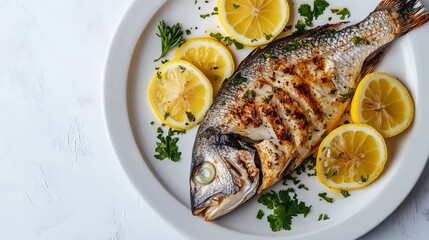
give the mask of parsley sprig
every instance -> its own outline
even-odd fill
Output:
[[[180,131],[169,128],[168,132],[166,136],[164,136],[164,132],[160,126],[157,130],[158,135],[157,136],[159,142],[156,143],[157,147],[156,146],[155,152],[158,154],[154,155],[154,157],[159,160],[163,160],[167,158],[174,162],[178,162],[180,160],[181,154],[177,145],[179,138],[174,136],[177,134],[183,134],[186,132],[184,131]]]
[[[161,20],[158,25],[158,31],[159,31],[156,35],[161,38],[162,46],[162,52],[159,58],[154,60],[154,61],[158,61],[159,60],[165,56],[169,50],[184,43],[186,40],[182,37],[183,33],[181,26],[179,23],[177,23],[171,27],[165,24],[164,20]]]
[[[306,217],[310,211],[311,206],[306,206],[304,202],[298,201],[297,196],[292,188],[285,190],[281,190],[277,193],[273,191],[265,193],[259,197],[258,202],[264,205],[269,209],[273,209],[273,213],[267,216],[270,227],[272,231],[291,230],[292,218],[301,214]],[[294,193],[292,197],[289,194]]]

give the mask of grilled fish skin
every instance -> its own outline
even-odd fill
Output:
[[[295,35],[274,41],[262,49],[256,49],[243,61],[232,76],[225,81],[198,130],[192,155],[190,182],[191,208],[194,215],[204,215],[206,221],[211,221],[231,211],[254,196],[276,183],[283,175],[292,171],[304,161],[318,146],[324,135],[334,128],[348,107],[351,96],[359,80],[359,75],[370,71],[380,59],[386,49],[392,41],[423,24],[429,20],[429,14],[425,8],[418,4],[418,0],[382,0],[376,9],[362,21],[339,31],[333,30],[341,24],[327,25]]]

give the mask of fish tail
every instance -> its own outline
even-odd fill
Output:
[[[399,16],[399,20],[401,24],[401,30],[400,35],[403,35],[429,21],[429,14],[428,9],[421,4],[419,0],[382,0],[375,10],[376,11],[391,11],[396,12]]]

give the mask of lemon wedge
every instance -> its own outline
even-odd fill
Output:
[[[201,121],[212,103],[213,97],[212,87],[209,81],[201,71],[189,62],[181,60],[172,60],[161,66],[153,78],[149,90],[149,100],[152,108],[159,119],[166,125],[175,129],[182,130],[190,129]]]
[[[233,74],[234,70],[234,61],[232,55],[226,47],[218,41],[210,38],[195,38],[190,40],[189,40],[179,47],[175,54],[174,58],[177,59],[185,60],[191,63],[204,73],[204,74],[211,82],[215,96],[224,80]]]
[[[332,131],[320,144],[317,157],[316,164],[317,177],[322,184],[329,188],[339,190],[350,190],[362,188],[375,180],[382,171],[387,159],[387,148],[384,139],[380,133],[370,126],[365,124],[346,124]]]
[[[218,0],[218,16],[222,26],[226,30],[229,35],[246,46],[259,46],[267,43],[271,41],[282,32],[288,22],[290,15],[290,8],[288,2],[285,0]]]
[[[380,132],[385,138],[394,136],[402,132],[409,126],[412,121],[414,113],[413,101],[405,86],[396,78],[386,73],[380,72],[376,72],[368,75],[359,83],[352,101],[351,108],[351,114],[353,122],[369,124]]]

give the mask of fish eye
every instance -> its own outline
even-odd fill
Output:
[[[199,183],[204,185],[210,183],[215,178],[216,170],[213,164],[209,162],[204,162],[194,173],[194,179]]]

